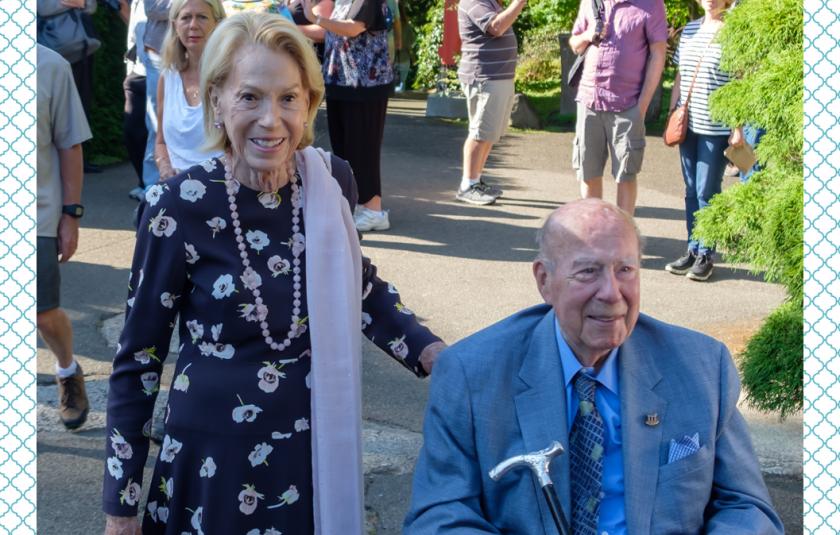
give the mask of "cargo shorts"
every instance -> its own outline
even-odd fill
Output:
[[[576,133],[573,146],[572,165],[576,172],[577,179],[585,181],[603,176],[607,158],[611,157],[611,170],[616,182],[624,182],[633,181],[641,170],[644,154],[645,142],[645,126],[638,104],[622,112],[613,112],[592,110],[582,103],[577,103],[577,112]]]

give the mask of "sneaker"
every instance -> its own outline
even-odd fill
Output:
[[[665,270],[676,275],[685,275],[695,263],[697,257],[692,251],[688,251],[682,256],[674,261],[669,263],[665,266]]]
[[[502,189],[496,186],[491,185],[481,181],[480,183],[483,187],[485,192],[490,195],[497,199],[502,197],[503,193]]]
[[[711,254],[703,254],[697,256],[696,260],[686,275],[689,279],[697,281],[705,281],[709,279],[713,271],[714,266]]]
[[[492,195],[488,190],[488,186],[482,182],[478,182],[465,190],[459,190],[455,196],[456,200],[476,205],[488,205],[492,204],[496,201],[497,197]]]
[[[128,196],[132,199],[136,201],[140,202],[145,199],[145,192],[144,188],[138,186],[129,191]]]
[[[371,210],[362,206],[358,206],[354,217],[356,229],[361,232],[372,231],[383,231],[390,229],[389,214],[388,210],[378,211]]]
[[[75,374],[66,378],[57,377],[59,400],[59,415],[62,422],[67,429],[75,429],[79,427],[86,421],[89,410],[89,404],[86,392],[83,372],[80,365],[77,364],[77,369]]]

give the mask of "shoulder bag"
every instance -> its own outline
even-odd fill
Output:
[[[592,43],[590,43],[581,54],[577,56],[567,75],[567,83],[569,87],[574,88],[578,86],[582,75],[585,58],[588,50]],[[597,21],[597,24],[601,24],[600,13],[603,5],[602,0],[593,0],[592,3],[593,14]]]
[[[52,15],[37,17],[37,42],[59,53],[71,64],[75,63],[94,53],[101,45],[100,40],[95,37],[95,32],[89,14],[79,9],[72,8]]]

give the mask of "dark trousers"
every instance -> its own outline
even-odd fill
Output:
[[[129,155],[129,159],[137,174],[139,188],[144,186],[142,178],[143,162],[148,134],[145,121],[146,107],[146,77],[130,73],[125,79],[123,85],[125,97],[123,133],[123,140]]]
[[[371,101],[351,101],[330,99],[326,100],[328,127],[331,146],[336,155],[348,161],[354,173],[359,193],[359,204],[367,203],[375,196],[381,196],[381,176],[380,161],[388,97]]]
[[[721,192],[722,180],[727,160],[723,153],[728,143],[728,135],[710,135],[698,134],[688,128],[684,142],[679,147],[682,171],[685,185],[685,196],[686,224],[688,236],[688,249],[697,254],[712,254],[714,250],[693,237],[696,212],[708,206],[713,196]]]

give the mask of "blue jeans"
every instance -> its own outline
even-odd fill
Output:
[[[755,149],[766,132],[763,128],[756,127],[751,125],[747,125],[743,127],[743,131],[745,142],[749,144]],[[761,169],[760,165],[756,162],[748,172],[744,173],[743,172],[739,173],[741,182],[747,182],[752,175]]]
[[[714,249],[707,246],[692,237],[695,220],[695,213],[707,206],[712,197],[721,191],[722,179],[727,162],[724,151],[728,144],[728,135],[704,135],[695,133],[689,128],[687,132],[685,141],[679,146],[682,172],[686,188],[685,193],[686,225],[688,236],[688,249],[695,254],[701,255],[714,253]]]
[[[146,70],[146,117],[145,121],[148,133],[143,163],[143,183],[146,190],[159,181],[159,172],[155,162],[154,150],[157,127],[157,117],[156,113],[157,101],[157,89],[160,72],[160,57],[156,54],[149,54],[140,43],[138,47],[138,56]]]

